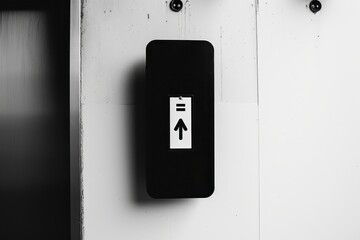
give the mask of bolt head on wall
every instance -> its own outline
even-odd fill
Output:
[[[312,0],[314,1],[311,1],[309,6],[311,11],[314,13],[316,13],[321,10],[322,6],[321,2],[317,0]]]
[[[183,9],[183,4],[181,0],[172,0],[170,3],[170,9],[175,12],[177,12],[181,11],[182,7]]]

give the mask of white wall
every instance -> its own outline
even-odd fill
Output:
[[[360,31],[358,25],[360,21],[360,2],[353,0],[338,1],[334,0],[322,0],[323,9],[315,15],[305,6],[311,1],[299,0],[260,1],[259,20],[259,73],[261,188],[261,240],[305,240],[338,240],[342,239],[353,240],[360,240],[360,93]]]
[[[181,13],[170,12],[167,1],[127,0],[120,1],[110,0],[83,2],[82,43],[82,84],[84,227],[85,239],[172,239],[202,239],[323,240],[360,240],[360,108],[359,80],[360,46],[360,34],[358,30],[360,2],[353,0],[323,0],[323,9],[317,14],[311,13],[307,6],[311,0],[293,0],[261,1],[257,15],[255,1],[221,0],[189,0]],[[207,39],[215,46],[216,128],[216,191],[210,198],[168,201],[153,201],[144,195],[143,179],[137,176],[142,173],[144,155],[141,143],[141,125],[137,119],[142,106],[142,85],[144,81],[145,46],[152,39]],[[259,68],[257,65],[257,33]],[[257,69],[259,74],[257,90]]]
[[[259,239],[259,203],[257,95],[256,26],[255,0],[221,0],[187,0],[181,13],[173,13],[169,8],[169,1],[161,0],[101,0],[88,0],[83,2],[82,37],[82,137],[84,233],[84,239],[170,240],[179,239]],[[142,102],[142,87],[144,83],[145,44],[154,39],[204,39],[209,41],[215,46],[216,130],[216,189],[214,195],[207,199],[167,200],[152,200],[144,194],[143,179],[138,175],[144,173],[142,168],[144,159],[140,121]]]

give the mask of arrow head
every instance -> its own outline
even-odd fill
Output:
[[[177,123],[174,129],[176,131],[180,128],[181,128],[186,131],[187,131],[187,128],[185,124],[181,118],[180,118]]]

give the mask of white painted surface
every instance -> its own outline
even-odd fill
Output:
[[[258,145],[256,62],[256,19],[254,1],[222,0],[223,1],[193,0],[186,1],[182,12],[176,13],[169,10],[169,2],[162,0],[105,0],[101,1],[87,0],[83,4],[82,41],[82,142],[84,214],[84,240],[113,239],[142,240],[225,239],[231,240],[244,239],[250,240],[259,238]],[[145,53],[145,47],[152,39],[204,39],[209,41],[215,46],[216,130],[216,181],[215,192],[209,199],[192,199],[180,201],[155,201],[144,197],[140,200],[136,197],[138,184],[134,175],[137,159],[145,157],[136,144],[140,138],[135,133],[143,127],[136,125],[137,112],[141,105],[137,100],[139,96],[133,93],[137,83],[143,84]]]
[[[323,0],[323,9],[315,16],[306,6],[310,1],[305,0],[297,1],[260,1],[258,18],[259,52],[259,76],[260,132],[258,132],[256,95],[256,26],[254,1],[188,1],[181,13],[170,12],[167,1],[117,1],[113,0],[99,1],[84,1],[82,74],[84,215],[84,239],[225,239],[301,240],[338,239],[355,240],[360,239],[360,129],[360,97],[359,90],[360,34],[355,25],[360,21],[358,11],[360,3],[353,0]],[[178,201],[137,201],[134,197],[135,187],[132,167],[134,159],[144,154],[134,147],[134,124],[134,114],[139,105],[132,93],[132,81],[143,74],[145,45],[153,39],[207,39],[215,46],[216,100],[216,191],[209,199]],[[259,178],[261,188],[259,217]],[[258,156],[260,160],[260,177],[258,173]],[[261,143],[258,150],[258,135]]]
[[[177,97],[169,97],[170,104],[169,105],[170,119],[169,117],[170,123],[169,133],[170,137],[170,149],[192,149],[192,97],[183,97],[179,96]]]
[[[310,1],[292,1],[286,0],[268,1],[262,0],[260,4],[259,21],[259,73],[260,125],[261,191],[261,240],[268,240],[341,240],[360,240],[360,93],[360,32],[358,27],[360,2],[353,0],[338,1],[332,0],[323,0],[323,9],[314,16],[306,6]]]

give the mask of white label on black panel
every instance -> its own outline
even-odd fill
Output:
[[[176,97],[170,97],[170,149],[191,149],[192,147],[192,97],[184,97],[178,96]]]

